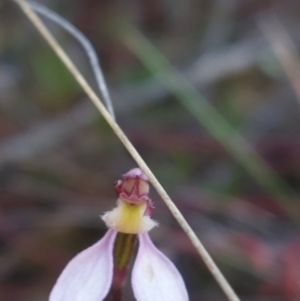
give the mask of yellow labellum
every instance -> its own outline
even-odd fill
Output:
[[[108,228],[110,228],[118,232],[136,234],[149,231],[155,226],[156,226],[156,222],[152,220],[149,216],[143,216],[146,209],[147,204],[145,202],[134,204],[128,202],[120,199],[118,201],[118,206],[111,211],[108,212],[103,215],[102,218],[105,222]]]

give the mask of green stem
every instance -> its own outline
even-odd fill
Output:
[[[131,259],[134,252],[134,248],[136,239],[136,235],[132,234],[118,233],[115,241],[113,253],[114,260],[114,264],[113,279],[111,289],[108,295],[107,300],[112,301],[122,301],[122,288],[125,283],[127,275],[127,269]]]

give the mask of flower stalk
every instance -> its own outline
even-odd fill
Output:
[[[115,241],[113,253],[114,264],[112,285],[107,299],[111,301],[122,301],[122,289],[125,283],[127,277],[128,267],[129,264],[134,252],[137,236],[134,234],[118,233]]]

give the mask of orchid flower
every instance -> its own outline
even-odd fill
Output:
[[[121,290],[127,274],[127,267],[131,257],[136,237],[138,237],[139,245],[137,255],[133,267],[131,281],[133,292],[137,301],[188,301],[188,295],[182,277],[172,262],[156,248],[147,233],[158,224],[150,218],[153,207],[152,200],[148,197],[149,186],[147,177],[138,167],[123,175],[123,181],[117,181],[115,187],[118,196],[117,207],[103,215],[102,218],[109,229],[102,239],[79,254],[69,262],[58,279],[50,295],[49,301],[101,301],[109,294],[112,300],[121,300]]]

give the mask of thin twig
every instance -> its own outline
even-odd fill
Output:
[[[145,173],[148,176],[149,180],[157,191],[168,207],[175,218],[188,236],[212,274],[230,301],[238,301],[240,300],[235,293],[198,238],[183,216],[154,175],[145,162],[125,135],[121,129],[111,116],[95,93],[75,66],[55,39],[36,14],[32,10],[25,1],[19,0],[14,0],[20,7],[33,24],[59,57],[80,85],[103,116],[139,166]]]
[[[112,103],[109,91],[108,91],[106,83],[105,84],[105,79],[101,70],[99,62],[95,51],[90,41],[74,26],[69,22],[60,16],[44,6],[33,1],[27,1],[27,2],[33,10],[37,12],[43,16],[49,19],[60,26],[72,35],[81,44],[85,51],[89,59],[90,64],[96,80],[100,93],[102,94],[103,100],[106,105],[107,109],[113,117],[115,119],[114,109]]]

